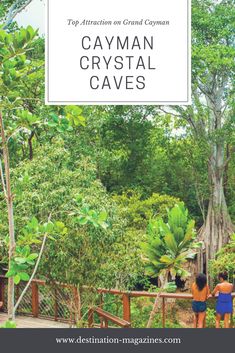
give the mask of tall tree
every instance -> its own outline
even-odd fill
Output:
[[[181,107],[177,109],[181,117],[185,119],[190,125],[193,133],[197,141],[207,142],[208,154],[208,178],[210,193],[206,219],[200,233],[200,235],[205,244],[206,266],[209,259],[213,259],[217,251],[228,241],[229,235],[233,232],[234,228],[227,207],[224,191],[224,173],[230,158],[226,158],[226,147],[233,133],[234,122],[233,118],[234,108],[233,102],[234,96],[234,80],[235,66],[234,62],[235,52],[234,40],[235,40],[234,24],[235,18],[235,4],[234,0],[224,0],[217,2],[210,0],[204,1],[198,0],[194,0],[192,22],[193,33],[192,42],[193,46],[192,51],[192,76],[193,80],[192,89],[193,103],[191,107],[185,108]],[[202,265],[202,255],[199,263]]]
[[[1,151],[0,158],[3,158],[3,167],[1,166],[0,170],[2,185],[6,200],[8,212],[9,234],[9,266],[10,264],[15,252],[15,234],[14,227],[13,204],[13,195],[11,190],[10,173],[9,153],[8,146],[9,138],[4,127],[3,114],[7,114],[7,119],[11,115],[13,110],[19,107],[19,101],[17,97],[12,96],[16,86],[25,75],[27,71],[27,65],[26,54],[30,49],[29,47],[32,43],[37,33],[30,27],[26,29],[21,29],[13,34],[9,34],[2,30],[0,32],[0,44],[1,48],[0,59],[0,65],[1,69],[0,78],[0,132],[1,139],[0,140]],[[10,319],[14,319],[14,285],[13,278],[10,276],[8,283],[8,315]]]

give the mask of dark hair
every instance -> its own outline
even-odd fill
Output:
[[[228,274],[225,270],[225,272],[220,272],[218,276],[218,277],[224,279],[222,280],[227,280],[228,278]]]
[[[203,290],[204,286],[205,287],[207,283],[207,278],[205,274],[201,273],[197,275],[196,280],[196,284],[199,290],[199,291]]]

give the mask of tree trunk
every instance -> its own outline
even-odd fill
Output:
[[[35,133],[36,132],[32,131],[28,140],[29,150],[29,159],[32,160],[33,160],[33,146],[32,141],[35,134]]]
[[[208,164],[208,174],[210,190],[210,194],[207,215],[205,222],[199,234],[200,239],[203,240],[205,247],[204,249],[205,253],[204,271],[208,272],[208,264],[209,260],[214,259],[216,254],[221,248],[225,244],[228,242],[229,236],[233,233],[234,229],[227,207],[224,190],[224,174],[228,161],[225,157],[225,144],[222,137],[216,136],[222,128],[221,100],[217,101],[215,97],[208,100],[208,105],[210,108],[210,133],[212,137],[211,146],[211,152]],[[199,260],[199,270],[203,271],[202,251]]]
[[[202,228],[200,233],[200,237],[204,242],[205,246],[206,264],[206,273],[208,270],[208,261],[215,258],[216,253],[220,250],[222,246],[228,242],[229,236],[233,233],[234,229],[231,219],[228,212],[225,198],[224,194],[223,183],[223,178],[215,175],[212,179],[212,188],[209,202],[207,215],[205,223]],[[201,263],[200,269],[202,272],[202,260]]]
[[[13,196],[11,192],[10,174],[9,155],[7,143],[5,133],[2,115],[0,112],[0,123],[1,133],[2,145],[4,165],[5,175],[6,199],[8,212],[9,234],[9,267],[15,251],[15,238],[14,226],[13,203]],[[14,320],[14,281],[12,276],[8,280],[8,320]]]
[[[159,277],[161,282],[161,288],[159,292],[157,293],[149,318],[146,328],[151,328],[154,318],[158,310],[159,304],[159,297],[163,289],[168,282],[168,278],[169,272],[168,270],[164,275],[160,275]]]
[[[223,187],[223,182],[222,178],[215,178],[213,185],[213,192],[209,204],[207,217],[205,227],[206,242],[208,246],[208,258],[213,259],[216,253],[220,250],[222,246],[228,242],[229,237],[233,231],[233,227],[227,208]]]

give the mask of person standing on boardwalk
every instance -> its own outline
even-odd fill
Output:
[[[208,286],[207,282],[207,278],[205,274],[202,273],[197,275],[196,279],[192,286],[192,292],[193,298],[192,307],[194,314],[194,328],[203,328],[205,325],[206,312],[207,306],[206,302],[210,294],[209,286]]]
[[[220,282],[220,283],[216,285],[215,289],[213,290],[212,295],[214,296],[218,293],[219,293],[216,306],[216,328],[220,328],[220,322],[224,317],[224,326],[225,328],[229,328],[229,323],[230,317],[233,311],[232,293],[233,289],[233,284],[229,283],[228,280],[228,276],[227,272],[221,272],[218,277]]]

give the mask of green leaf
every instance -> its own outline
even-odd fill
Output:
[[[54,228],[54,224],[51,222],[47,222],[49,223],[45,224],[45,231],[48,233],[52,232]]]
[[[79,218],[78,217],[78,221],[80,225],[86,225],[88,222],[87,218],[83,217]]]
[[[173,259],[166,255],[165,255],[161,257],[160,260],[162,262],[167,264],[168,265],[174,264],[172,263],[174,262]]]
[[[29,281],[30,277],[29,276],[26,272],[22,272],[18,274],[21,280],[25,281]]]
[[[30,253],[30,247],[31,246],[27,245],[22,248],[24,249],[20,248],[19,249],[19,253],[23,255],[25,257],[27,257]]]
[[[23,264],[27,262],[27,258],[17,257],[15,258],[15,262],[20,263],[18,264]]]
[[[21,279],[20,275],[18,274],[14,276],[14,281],[15,285],[19,284]]]
[[[77,196],[76,194],[76,199],[75,199],[78,205],[79,204],[80,205],[81,204],[83,199],[82,195],[78,194]]]
[[[10,269],[6,274],[5,276],[8,278],[14,276],[15,275],[15,271],[12,269]]]
[[[32,226],[34,228],[38,227],[39,224],[37,218],[35,217],[33,217],[30,222],[30,226]]]
[[[195,259],[196,255],[196,253],[189,253],[186,257],[187,259],[191,259],[191,260]]]
[[[178,252],[177,251],[177,244],[175,240],[174,235],[172,233],[168,233],[164,238],[165,243],[168,248],[174,253]]]
[[[105,211],[103,211],[99,214],[98,219],[101,223],[102,222],[106,221],[108,216],[107,212]]]
[[[34,253],[30,254],[27,258],[27,260],[31,260],[29,261],[34,260],[38,257],[38,254],[37,253]]]

